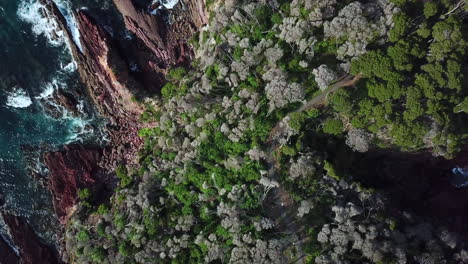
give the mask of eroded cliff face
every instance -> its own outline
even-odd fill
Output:
[[[17,263],[26,264],[40,264],[44,263],[51,264],[55,264],[64,263],[59,258],[57,252],[51,247],[43,243],[35,233],[34,231],[25,220],[20,217],[3,212],[2,211],[2,216],[10,231],[12,239],[19,251],[19,257],[11,250],[3,251],[3,247],[1,241],[0,244],[0,261],[5,261],[0,263],[11,264]]]
[[[45,153],[44,160],[49,169],[48,185],[53,194],[53,204],[57,215],[61,223],[66,223],[71,214],[75,210],[72,210],[78,198],[77,194],[79,189],[94,187],[97,181],[102,180],[102,172],[99,163],[102,157],[102,150],[85,148],[78,145],[65,146],[63,151]]]
[[[127,51],[123,52],[119,42],[100,26],[93,17],[84,10],[79,10],[75,15],[80,33],[80,46],[75,43],[64,18],[52,0],[42,0],[51,15],[58,21],[70,44],[71,51],[76,62],[81,79],[89,97],[102,117],[109,121],[106,128],[109,139],[106,147],[97,149],[69,147],[61,151],[45,154],[45,164],[49,167],[50,173],[48,184],[53,194],[55,208],[61,222],[65,224],[77,201],[77,190],[99,183],[109,183],[118,163],[131,164],[135,162],[138,150],[142,143],[137,134],[142,125],[137,121],[143,109],[134,99],[135,95],[159,91],[165,82],[164,76],[169,68],[178,65],[185,65],[189,63],[193,54],[188,42],[193,33],[207,22],[207,14],[202,0],[180,2],[174,10],[160,12],[170,12],[159,16],[152,15],[146,11],[138,9],[131,0],[114,0],[115,5],[123,17],[126,28],[136,36]],[[129,63],[130,59],[138,65],[138,71],[131,71]]]
[[[130,0],[113,0],[122,16],[127,30],[134,34],[129,46],[122,46],[122,42],[106,30],[85,10],[78,10],[74,14],[80,35],[80,44],[76,43],[64,17],[53,0],[40,0],[47,10],[43,15],[56,20],[68,41],[72,55],[77,64],[78,70],[84,90],[68,91],[58,89],[53,95],[57,104],[44,104],[52,116],[59,113],[57,106],[64,107],[76,115],[80,114],[77,105],[77,96],[86,95],[93,104],[101,117],[107,120],[105,130],[107,137],[104,146],[91,146],[69,145],[58,151],[44,153],[43,160],[50,172],[46,182],[52,194],[54,209],[61,223],[65,226],[76,209],[76,205],[79,201],[78,190],[89,187],[95,195],[95,201],[100,201],[109,196],[116,185],[115,167],[119,164],[131,165],[135,163],[142,141],[137,135],[142,126],[138,119],[144,108],[134,100],[159,91],[166,82],[165,75],[169,69],[175,66],[188,66],[194,54],[188,43],[193,33],[207,22],[207,15],[203,0],[182,1],[172,10],[160,10],[160,15],[152,15],[146,10],[141,10]],[[4,241],[0,238],[0,263],[62,263],[57,252],[43,243],[24,219],[2,211],[4,219],[11,231],[12,239],[19,251],[19,255]],[[61,255],[66,257],[66,253],[59,249]]]
[[[76,44],[67,28],[66,21],[52,1],[44,0],[49,12],[59,21],[62,28],[69,40],[71,52],[78,66],[79,74],[88,96],[101,116],[108,120],[106,131],[108,138],[107,144],[103,147],[85,146],[68,146],[61,151],[46,153],[44,157],[44,162],[49,169],[48,186],[54,197],[54,207],[60,221],[65,225],[70,215],[74,212],[74,206],[78,201],[78,190],[84,188],[96,189],[95,186],[104,184],[113,187],[112,175],[118,162],[130,164],[135,160],[136,153],[142,142],[137,135],[139,128],[138,118],[143,110],[139,105],[132,100],[132,89],[141,89],[131,77],[122,57],[118,54],[116,44],[111,38],[95,21],[91,16],[84,11],[80,11],[75,15],[80,33],[81,50]]]
[[[49,169],[48,186],[53,195],[53,202],[56,213],[62,224],[66,225],[70,217],[75,211],[79,189],[88,188],[94,191],[109,192],[115,185],[115,169],[118,164],[135,164],[138,150],[142,143],[137,134],[142,125],[137,121],[144,108],[134,100],[134,95],[141,96],[159,91],[165,83],[165,75],[170,68],[177,65],[188,65],[193,53],[187,42],[195,30],[208,22],[203,0],[198,0],[178,5],[174,10],[166,11],[165,17],[155,16],[137,8],[130,0],[114,0],[116,7],[122,14],[127,29],[135,35],[131,46],[123,48],[118,40],[111,35],[85,10],[79,10],[74,14],[80,34],[80,44],[75,43],[66,20],[52,0],[40,0],[48,10],[47,15],[56,19],[68,40],[72,55],[77,64],[80,77],[85,90],[78,93],[85,93],[94,104],[101,117],[107,119],[106,132],[108,139],[105,146],[68,146],[61,150],[44,154],[44,162]],[[59,104],[75,112],[73,100],[70,95],[56,94]],[[139,70],[131,69],[129,61],[135,62]],[[27,249],[31,256],[45,254]],[[20,242],[19,247],[23,246]]]
[[[169,68],[175,65],[183,65],[189,63],[193,54],[188,42],[194,32],[204,25],[208,23],[208,17],[203,0],[180,1],[176,8],[170,11],[162,10],[158,10],[160,15],[154,15],[147,12],[150,7],[142,9],[136,6],[133,0],[114,0],[115,5],[123,17],[126,28],[136,36],[138,46],[136,60],[141,69],[141,79],[146,89],[154,90],[160,89],[161,85],[161,81],[164,82],[164,76]]]

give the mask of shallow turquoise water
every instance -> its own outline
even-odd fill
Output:
[[[104,138],[100,129],[105,122],[94,115],[94,111],[85,98],[80,98],[80,107],[83,111],[81,117],[74,117],[66,111],[62,111],[59,118],[53,118],[44,111],[45,102],[52,102],[51,97],[54,90],[59,88],[83,90],[73,61],[61,32],[57,31],[54,23],[40,14],[44,11],[38,0],[0,0],[0,194],[6,201],[5,207],[14,213],[26,217],[40,235],[53,245],[56,241],[55,236],[60,225],[54,215],[50,195],[40,183],[31,177],[32,172],[47,176],[47,171],[39,161],[43,151],[57,149],[68,143],[84,143],[100,144],[99,139]],[[86,9],[109,34],[118,40],[123,50],[132,40],[132,34],[126,31],[121,17],[115,9],[111,0],[53,0],[66,18],[75,43],[79,43],[79,32],[76,28],[71,10]],[[2,222],[0,218],[0,235],[7,236],[2,230]],[[152,0],[143,0],[149,4]]]
[[[50,37],[56,32],[51,31],[50,21],[40,17],[37,1],[28,0],[0,0],[0,193],[6,201],[5,207],[14,213],[25,216],[41,235],[49,241],[53,243],[55,231],[53,227],[59,227],[58,223],[53,215],[50,194],[35,180],[31,179],[31,169],[46,174],[40,163],[30,161],[40,158],[41,150],[56,149],[67,143],[76,142],[94,142],[96,138],[95,132],[99,124],[98,118],[94,118],[91,109],[79,117],[75,117],[63,110],[60,118],[54,118],[46,114],[43,107],[45,101],[51,100],[51,92],[59,87],[66,89],[81,88],[76,71],[68,50],[62,39]],[[83,100],[82,105],[83,109],[89,109]],[[89,129],[88,125],[93,125],[95,130]],[[24,151],[24,149],[35,149],[32,151]]]

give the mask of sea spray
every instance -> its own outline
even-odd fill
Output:
[[[41,93],[40,95],[35,98],[37,99],[42,99],[51,97],[56,89],[57,89],[58,85],[58,81],[55,79],[51,81],[53,82],[48,82],[45,86],[45,88]]]
[[[46,9],[42,4],[37,1],[33,0],[27,0],[22,2],[21,2],[18,8],[17,14],[20,19],[30,24],[33,33],[37,36],[41,35],[45,36],[49,44],[56,47],[63,45],[65,43],[64,34],[62,30],[60,30],[59,24],[50,16]]]
[[[49,115],[45,110],[45,104],[58,106],[55,94],[60,89],[67,91],[81,89],[78,82],[77,63],[73,61],[68,43],[57,22],[37,0],[23,0],[2,2],[2,23],[0,41],[3,52],[0,62],[0,80],[6,89],[0,89],[0,114],[2,121],[0,128],[0,194],[6,198],[3,209],[11,213],[25,218],[41,238],[52,244],[61,243],[57,236],[61,227],[54,213],[50,192],[46,189],[47,179],[47,170],[41,162],[43,151],[59,151],[65,144],[79,142],[95,145],[101,143],[101,127],[104,123],[95,116],[92,106],[88,104],[84,98],[79,98],[77,108],[80,113],[73,113],[64,107],[58,108],[57,116]],[[69,4],[58,4],[67,22],[74,41],[79,48],[79,33]],[[0,222],[0,229],[5,225]],[[2,234],[8,237],[8,232]]]
[[[153,10],[150,9],[150,13],[153,15],[158,15],[159,12],[158,11],[162,9],[173,9],[179,2],[179,0],[153,0],[153,1],[150,6],[150,7],[154,6],[159,5],[159,7]]]
[[[21,88],[15,88],[10,92],[8,94],[6,105],[10,107],[17,108],[24,108],[28,107],[32,104],[32,100],[31,99],[25,90]]]
[[[83,49],[81,43],[80,36],[80,32],[74,14],[73,14],[70,2],[65,0],[60,0],[62,1],[54,1],[56,4],[59,10],[64,17],[66,21],[68,29],[69,29],[72,36],[72,38],[75,44],[82,53]]]

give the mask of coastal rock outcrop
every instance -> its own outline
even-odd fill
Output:
[[[204,2],[200,0],[184,3],[167,15],[172,20],[170,24],[161,16],[156,16],[140,9],[128,0],[114,0],[116,7],[122,13],[127,29],[137,37],[130,51],[139,67],[138,76],[132,72],[118,41],[100,26],[86,10],[80,10],[75,14],[76,22],[80,35],[78,44],[67,26],[67,21],[53,1],[41,0],[49,14],[57,20],[68,41],[72,55],[77,64],[80,77],[86,89],[86,93],[94,104],[100,115],[108,120],[106,128],[108,139],[106,147],[94,148],[71,146],[61,151],[45,154],[44,160],[50,171],[48,185],[54,196],[54,205],[58,216],[64,224],[77,200],[77,189],[92,186],[99,177],[99,182],[111,182],[110,176],[120,162],[131,164],[135,162],[138,150],[142,143],[137,131],[143,126],[137,121],[143,109],[134,99],[137,92],[159,90],[165,82],[164,75],[170,67],[191,62],[192,51],[188,44],[189,39],[198,28],[207,23],[207,15]],[[70,98],[65,98],[63,106],[67,107]]]
[[[80,115],[79,103],[78,99],[80,96],[76,91],[72,90],[65,91],[63,88],[59,88],[52,93],[51,98],[47,97],[42,99],[42,103],[46,112],[51,116],[55,118],[60,119],[63,115],[63,109],[65,108],[71,115],[76,117]]]
[[[164,82],[164,76],[168,69],[175,65],[185,65],[189,64],[193,53],[188,43],[189,40],[197,30],[208,22],[208,17],[204,1],[200,0],[188,1],[180,1],[172,10],[158,9],[156,15],[147,11],[152,7],[138,7],[133,0],[114,0],[115,5],[124,18],[126,28],[136,36],[136,51],[137,55],[135,59],[139,67],[141,79],[146,89],[151,90],[157,90],[162,87],[161,82]]]
[[[34,231],[26,221],[20,217],[4,212],[2,212],[3,218],[10,231],[11,237],[19,251],[19,257],[11,255],[12,251],[0,251],[0,261],[4,260],[6,261],[1,263],[11,264],[9,263],[35,264],[40,263],[55,264],[64,263],[59,258],[58,254],[53,249],[53,248],[41,242],[40,238],[36,235]]]
[[[55,211],[59,219],[63,223],[65,224],[73,210],[71,210],[76,203],[78,198],[78,190],[82,188],[88,188],[93,186],[99,178],[100,171],[99,162],[102,156],[102,150],[98,149],[87,149],[78,145],[65,146],[64,151],[53,152],[49,152],[44,155],[44,161],[49,169],[48,185],[53,195],[53,203]]]
[[[143,127],[138,120],[144,109],[135,99],[142,94],[158,92],[166,82],[164,76],[169,68],[180,65],[188,65],[193,55],[188,43],[192,33],[208,21],[203,0],[190,1],[174,9],[170,17],[173,21],[169,23],[159,16],[155,16],[138,9],[130,0],[115,0],[116,7],[122,13],[127,29],[135,36],[130,46],[123,47],[117,38],[101,26],[84,8],[73,13],[79,33],[79,39],[73,36],[66,19],[52,0],[40,0],[47,10],[47,16],[55,19],[67,40],[85,90],[78,93],[88,97],[101,117],[107,119],[106,129],[106,138],[104,146],[86,146],[70,145],[59,151],[45,153],[43,159],[49,170],[48,187],[52,193],[55,211],[62,224],[66,225],[70,216],[74,213],[78,197],[78,189],[89,188],[95,193],[105,193],[116,186],[115,169],[120,162],[128,165],[135,164],[139,148],[143,143],[137,132]],[[75,113],[76,101],[64,95],[54,95],[61,106]],[[130,61],[135,64],[137,69],[131,65]]]
[[[137,121],[139,116],[143,110],[132,98],[132,90],[138,85],[131,78],[123,59],[119,54],[115,43],[108,34],[98,25],[92,17],[82,10],[75,15],[80,33],[80,45],[74,42],[72,36],[67,27],[66,20],[52,1],[44,0],[46,8],[60,23],[61,29],[69,39],[71,52],[78,66],[78,70],[88,96],[101,116],[108,120],[106,127],[108,139],[105,147],[83,146],[67,146],[62,150],[44,154],[44,162],[49,169],[48,187],[51,191],[54,198],[53,202],[56,214],[64,225],[73,211],[74,206],[77,202],[77,190],[83,188],[90,188],[95,189],[100,183],[112,187],[112,175],[118,162],[130,163],[134,162],[138,148],[142,143],[137,134],[140,127]]]

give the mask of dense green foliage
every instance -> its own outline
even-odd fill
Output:
[[[396,16],[395,26],[390,33],[390,42],[384,47],[369,52],[353,62],[351,72],[353,74],[362,73],[363,77],[352,97],[335,96],[332,102],[334,110],[350,118],[354,126],[368,129],[372,132],[387,134],[379,139],[385,146],[395,146],[405,150],[419,150],[423,148],[433,148],[435,152],[441,155],[450,156],[458,151],[459,147],[466,137],[466,126],[461,125],[466,121],[466,116],[458,113],[463,111],[463,103],[466,97],[465,84],[465,53],[468,46],[467,38],[463,35],[465,25],[457,18],[455,13],[443,18],[442,14],[451,6],[449,1],[445,4],[435,1],[425,3],[409,1],[400,6],[410,14],[414,15],[415,10],[423,10],[424,16],[410,22],[407,16]],[[423,9],[418,8],[423,5]]]
[[[153,263],[292,263],[299,260],[308,263],[396,263],[429,252],[419,238],[409,237],[404,253],[393,251],[405,226],[388,217],[380,195],[364,188],[353,180],[346,170],[352,151],[364,152],[371,148],[397,148],[408,152],[430,147],[435,154],[451,156],[465,140],[464,124],[468,110],[468,100],[464,91],[465,25],[457,17],[462,11],[444,15],[454,2],[394,0],[399,9],[389,2],[366,9],[364,2],[338,1],[292,1],[281,0],[278,5],[248,1],[235,2],[238,6],[207,4],[213,8],[208,28],[192,39],[197,56],[190,68],[173,68],[167,75],[168,83],[161,89],[161,97],[145,103],[147,110],[140,118],[149,125],[138,132],[145,143],[138,156],[138,166],[118,165],[115,172],[120,184],[110,201],[95,205],[93,217],[88,217],[89,210],[76,216],[68,231],[70,249],[80,262]],[[92,202],[90,191],[82,190],[79,198]],[[366,240],[353,245],[353,251],[348,252],[348,244],[361,238]],[[328,91],[343,79],[345,83]]]

